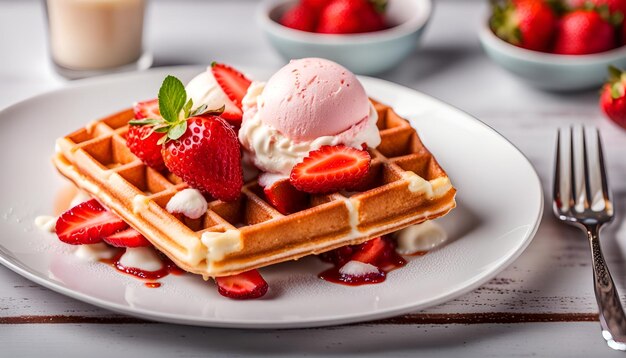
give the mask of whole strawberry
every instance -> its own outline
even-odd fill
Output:
[[[317,25],[318,10],[314,10],[314,9],[308,6],[304,2],[298,4],[285,12],[281,18],[279,22],[283,25],[287,27],[303,31],[314,32]]]
[[[613,14],[619,12],[622,16],[626,15],[626,0],[567,0],[566,5],[571,9],[576,9],[583,8],[607,6],[608,10]]]
[[[332,0],[321,12],[316,32],[320,33],[339,34],[361,33],[381,30],[385,28],[385,22],[383,16],[385,2],[365,0]]]
[[[240,149],[237,136],[232,128],[221,118],[217,116],[204,116],[202,117],[192,117],[187,120],[187,128],[184,134],[175,140],[168,141],[162,151],[165,164],[170,171],[180,177],[191,186],[207,193],[218,199],[226,201],[231,201],[238,198],[243,184],[243,176],[240,158]]]
[[[615,47],[616,43],[615,36],[615,31],[611,23],[594,10],[579,9],[566,14],[562,17],[557,26],[555,42],[554,53],[560,54],[577,55],[597,53],[609,50]]]
[[[161,153],[161,145],[158,144],[159,140],[165,135],[162,133],[155,133],[153,127],[147,126],[137,126],[131,125],[126,136],[126,143],[131,152],[141,159],[145,163],[149,166],[158,171],[164,171],[166,168]]]
[[[160,87],[158,100],[161,118],[148,118],[129,121],[132,131],[146,131],[151,135],[142,137],[144,141],[152,141],[151,136],[156,134],[162,136],[156,141],[156,146],[161,148],[161,154],[165,166],[191,186],[202,191],[210,194],[215,198],[227,201],[235,200],[239,197],[243,182],[239,143],[233,128],[218,115],[223,112],[224,108],[210,110],[204,105],[192,111],[193,101],[187,98],[185,89],[181,81],[172,76],[167,76]],[[132,129],[136,126],[141,129]]]
[[[500,38],[514,45],[531,50],[546,52],[550,49],[554,31],[557,23],[557,18],[552,8],[543,0],[505,0],[494,2],[492,17],[490,19],[490,26],[493,32]]]
[[[611,66],[609,69],[609,79],[602,89],[600,99],[600,107],[607,117],[620,126],[626,129],[626,92],[625,88],[626,80],[626,73],[618,68]]]

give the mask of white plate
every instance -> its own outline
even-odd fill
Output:
[[[85,125],[90,121],[128,106],[134,101],[154,97],[165,74],[174,74],[186,82],[203,68],[180,67],[80,81],[66,88],[27,100],[1,111],[0,161],[7,170],[0,179],[0,262],[24,277],[60,293],[110,310],[154,320],[205,326],[251,328],[286,328],[330,325],[384,318],[426,308],[450,300],[476,288],[494,276],[520,255],[530,242],[538,226],[543,207],[542,192],[539,179],[528,160],[508,141],[486,125],[463,112],[419,92],[385,81],[363,77],[362,81],[371,96],[392,106],[401,115],[410,119],[428,148],[432,151],[458,190],[458,207],[440,221],[453,239],[449,244],[422,257],[413,258],[406,267],[392,272],[383,284],[349,287],[318,280],[316,275],[328,266],[313,257],[261,270],[271,288],[265,299],[249,301],[233,301],[220,296],[212,284],[195,275],[171,276],[162,279],[163,286],[157,289],[145,287],[142,281],[119,273],[107,265],[82,261],[73,254],[74,247],[59,242],[55,235],[39,231],[33,224],[35,216],[52,213],[54,197],[65,181],[50,164],[55,139]],[[257,78],[267,78],[269,71],[249,70]]]

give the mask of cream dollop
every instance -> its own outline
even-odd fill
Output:
[[[171,213],[179,213],[189,218],[194,219],[200,218],[208,210],[208,204],[201,192],[196,189],[188,188],[176,193],[168,202],[166,206],[166,210]]]

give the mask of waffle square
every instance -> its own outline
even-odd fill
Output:
[[[231,275],[252,269],[323,252],[350,244],[358,244],[375,237],[395,231],[410,225],[443,216],[455,207],[455,190],[446,174],[406,120],[398,116],[389,106],[373,101],[379,116],[377,124],[382,140],[377,148],[369,149],[372,159],[367,188],[360,192],[341,192],[323,195],[309,195],[304,209],[289,215],[280,214],[265,199],[263,191],[256,179],[246,182],[239,200],[232,202],[209,200],[209,208],[201,218],[193,220],[170,214],[165,209],[170,197],[189,186],[171,172],[160,173],[147,166],[127,148],[125,137],[128,130],[128,121],[133,119],[133,111],[129,109],[90,123],[85,127],[57,140],[57,151],[52,160],[58,171],[120,216],[184,270],[201,275],[206,278]]]

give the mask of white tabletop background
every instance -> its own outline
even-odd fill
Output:
[[[440,306],[389,320],[322,329],[250,331],[199,328],[147,322],[115,314],[66,297],[43,288],[0,266],[0,357],[62,356],[67,357],[115,357],[139,355],[147,357],[270,356],[422,356],[439,355],[447,357],[535,356],[565,357],[584,356],[616,356],[621,354],[607,348],[599,332],[587,242],[581,233],[557,223],[547,205],[541,226],[532,244],[519,259],[490,282],[473,292]],[[604,119],[597,106],[597,91],[563,94],[546,93],[527,86],[492,63],[480,49],[476,32],[486,15],[486,1],[436,1],[436,9],[421,47],[401,65],[379,77],[422,91],[471,113],[507,137],[529,157],[541,177],[548,199],[556,128],[581,123],[599,127],[603,132],[619,218],[604,233],[603,241],[606,257],[623,298],[626,291],[626,226],[623,221],[626,210],[626,133]],[[256,1],[161,1],[151,1],[147,21],[147,44],[154,54],[157,66],[207,63],[217,60],[238,65],[278,68],[284,63],[265,40],[253,21]],[[0,0],[0,109],[39,93],[64,86],[66,82],[57,76],[49,65],[42,2],[33,0]]]

